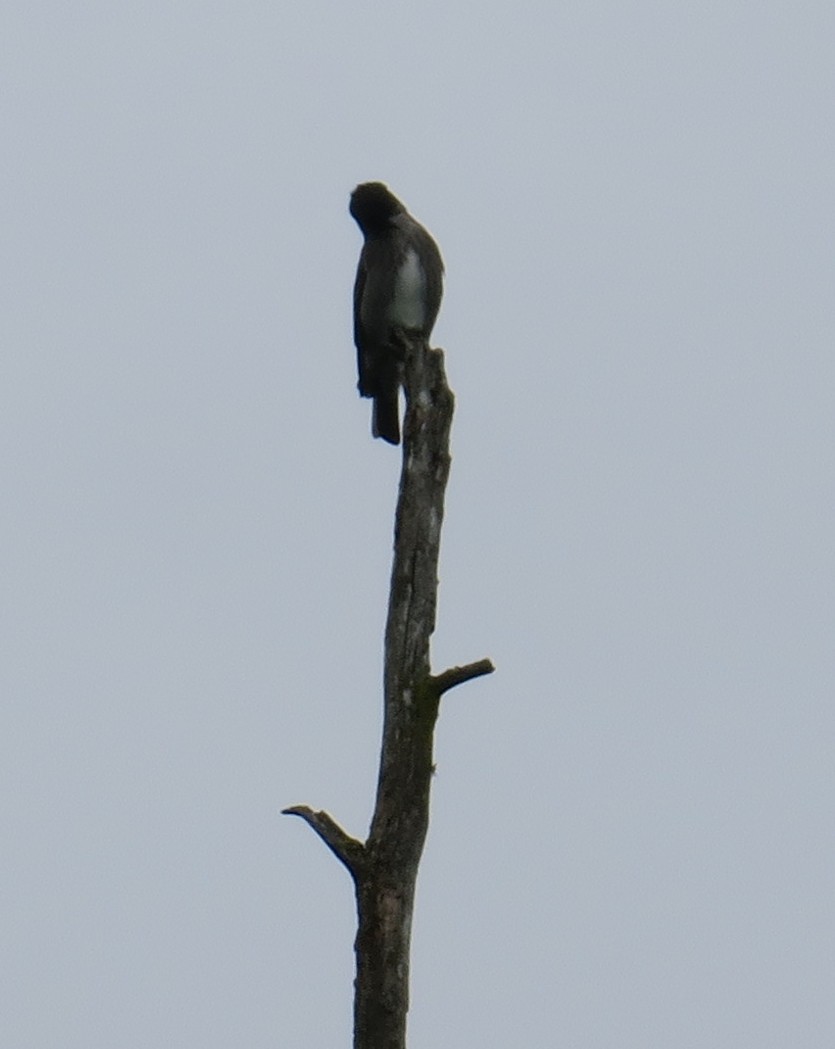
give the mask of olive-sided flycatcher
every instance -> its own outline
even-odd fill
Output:
[[[354,339],[358,353],[359,393],[374,400],[372,434],[397,446],[400,440],[398,401],[402,370],[402,348],[398,348],[397,333],[428,340],[439,310],[442,295],[443,263],[438,247],[432,237],[408,212],[405,207],[381,182],[359,184],[351,195],[350,211],[365,236],[354,287]]]

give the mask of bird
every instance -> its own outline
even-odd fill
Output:
[[[351,194],[349,210],[364,236],[353,292],[354,334],[358,365],[358,389],[361,396],[373,398],[372,434],[394,445],[400,444],[399,408],[398,404],[402,373],[402,337],[418,337],[428,342],[439,311],[442,297],[444,266],[439,249],[433,238],[382,182],[367,182],[357,186]]]

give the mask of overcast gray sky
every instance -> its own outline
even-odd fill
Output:
[[[0,692],[0,1043],[15,1049],[326,1049],[350,1043],[354,916],[349,878],[304,825],[277,815],[292,802],[325,807],[358,837],[368,828],[379,740],[380,664],[399,452],[369,438],[370,405],[357,397],[349,301],[360,240],[346,201],[357,181],[383,179],[440,241],[449,277],[436,334],[457,399],[434,668],[491,656],[498,673],[448,695],[438,727],[433,817],[417,895],[410,1030],[414,1049],[533,1045],[594,1049],[830,1049],[835,1042],[835,717],[834,108],[835,7],[828,1],[578,2],[73,2],[6,4],[0,41],[3,158],[0,251],[2,570]]]

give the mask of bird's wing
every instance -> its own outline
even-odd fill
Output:
[[[367,243],[362,249],[359,261],[354,285],[353,300],[354,340],[357,351],[358,383],[359,391],[362,396],[372,396],[373,390],[369,386],[373,387],[372,370],[368,357],[368,339],[362,324],[362,303],[367,277]]]
[[[363,340],[361,316],[361,306],[366,280],[367,269],[366,264],[366,247],[364,246],[361,252],[356,275],[353,292],[353,304],[354,338],[355,345],[359,348]]]
[[[392,258],[392,244],[388,238],[376,237],[366,241],[361,253],[354,290],[354,335],[358,353],[359,390],[362,396],[375,396],[380,382],[388,336],[387,311],[391,297],[394,269]]]

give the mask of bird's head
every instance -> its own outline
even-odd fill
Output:
[[[389,190],[382,182],[369,182],[358,185],[351,195],[349,211],[365,235],[372,235],[383,231],[393,217],[406,211],[405,207]]]

